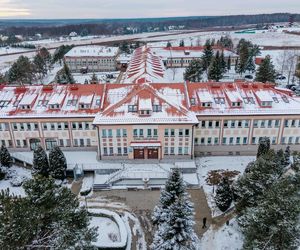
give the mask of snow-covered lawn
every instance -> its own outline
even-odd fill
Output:
[[[221,228],[215,229],[210,228],[203,236],[201,240],[201,249],[204,250],[238,250],[242,249],[243,241],[243,236],[239,229],[238,225],[235,219],[232,219],[227,227],[225,223]]]
[[[33,50],[33,49],[20,48],[6,47],[0,47],[0,55],[14,53],[23,52]]]
[[[104,83],[108,81],[112,83],[114,83],[116,80],[120,72],[118,71],[114,71],[116,72],[95,72],[95,74],[100,82]],[[76,73],[72,73],[73,76],[76,83],[79,83],[84,84],[86,81],[87,79],[88,83],[91,79],[93,74],[93,72],[90,72],[86,74]],[[113,78],[109,78],[106,76],[111,75],[113,76]]]
[[[22,197],[26,195],[22,186],[14,186],[16,184],[28,179],[30,179],[32,178],[31,174],[31,170],[16,166],[12,166],[8,171],[9,171],[9,178],[7,179],[0,180],[0,190],[4,190],[8,188],[9,188],[10,192],[11,193],[15,195],[22,196]],[[12,184],[12,183],[16,183],[13,185]]]
[[[196,158],[196,162],[198,169],[198,173],[200,184],[203,188],[206,195],[208,204],[212,212],[212,217],[214,217],[219,215],[223,213],[216,207],[214,200],[213,186],[207,184],[206,179],[210,171],[218,170],[233,171],[238,171],[240,175],[243,173],[248,163],[255,160],[255,156],[217,156],[213,157],[208,157]]]

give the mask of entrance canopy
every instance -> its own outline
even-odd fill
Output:
[[[132,142],[131,145],[131,147],[160,147],[161,145],[161,143],[159,142]]]

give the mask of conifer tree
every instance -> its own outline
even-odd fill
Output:
[[[257,153],[257,158],[261,157],[260,156],[268,153],[270,149],[270,139],[268,137],[264,137],[260,139]]]
[[[170,249],[195,249],[195,243],[197,238],[193,230],[194,220],[194,213],[193,204],[189,200],[189,196],[185,190],[185,186],[181,174],[178,169],[173,169],[165,185],[165,189],[161,193],[159,204],[155,207],[152,219],[154,224],[157,228],[154,235],[154,239],[151,248],[157,250]]]
[[[13,161],[11,156],[9,152],[5,146],[3,144],[0,149],[0,162],[1,166],[7,167],[11,167]]]
[[[220,61],[222,72],[223,74],[227,72],[227,66],[224,55],[224,51],[221,52]]]
[[[199,82],[201,80],[203,72],[202,64],[200,60],[195,59],[191,61],[184,74],[184,78],[186,81],[195,82]]]
[[[33,165],[32,170],[33,174],[37,175],[41,175],[46,177],[49,176],[49,164],[47,155],[44,149],[40,146],[39,145],[35,151],[34,150],[33,157]]]
[[[96,236],[96,228],[88,228],[89,222],[88,212],[84,208],[79,206],[79,201],[75,195],[71,193],[70,189],[55,184],[54,179],[37,176],[35,178],[24,183],[23,185],[26,195],[25,197],[18,197],[10,195],[8,191],[2,191],[0,194],[0,249],[56,249],[60,250],[67,249],[91,249],[91,241],[95,240]]]
[[[65,62],[64,63],[63,69],[58,72],[56,78],[57,83],[70,84],[76,83],[75,82],[75,81],[71,73],[69,68]]]
[[[20,85],[27,84],[31,84],[33,79],[34,79],[34,72],[32,64],[29,59],[29,58],[24,56],[20,56],[17,60],[18,61],[14,62],[8,72],[8,79],[9,83],[19,84]]]
[[[208,79],[217,81],[217,82],[223,77],[223,73],[222,64],[219,52],[218,50],[216,53],[216,56],[214,57],[212,62],[209,68],[208,75]]]
[[[291,155],[290,150],[290,146],[287,146],[285,151],[284,154],[284,166],[287,167],[289,166],[291,162],[290,161],[290,157]]]
[[[230,71],[231,69],[231,57],[229,56],[227,60],[227,71]]]
[[[168,41],[166,47],[168,48],[172,47],[172,45],[170,41]]]
[[[40,54],[38,54],[34,57],[33,61],[35,73],[36,73],[39,75],[39,79],[40,78],[44,77],[47,73],[47,66],[46,62],[42,57]]]
[[[247,69],[247,65],[249,61],[249,44],[245,42],[242,42],[240,46],[239,55],[239,59],[237,67],[237,72],[241,74],[245,72]]]
[[[299,242],[299,238],[300,230],[299,225],[300,203],[299,188],[300,190],[299,181],[299,175],[294,176],[287,176],[273,183],[270,188],[267,188],[259,200],[256,207],[251,207],[247,208],[244,214],[238,218],[238,222],[245,237],[243,249],[297,249]]]
[[[273,182],[279,179],[282,175],[284,170],[281,163],[277,159],[276,154],[272,149],[266,154],[262,154],[255,162],[249,163],[245,172],[237,181],[234,188],[234,194],[236,202],[236,209],[241,216],[247,207],[255,207],[259,201],[258,198],[262,195],[265,190],[271,186]]]
[[[212,46],[209,39],[207,40],[206,41],[206,42],[204,46],[204,49],[202,57],[201,57],[203,68],[204,71],[208,72],[208,69],[213,59],[214,54]]]
[[[58,146],[54,146],[49,153],[49,173],[53,178],[63,180],[66,178],[66,174],[67,164],[66,159],[63,153],[59,147]]]
[[[232,202],[233,196],[232,192],[228,178],[224,177],[218,185],[216,190],[215,201],[216,204],[219,209],[223,212],[225,212],[230,206]]]
[[[176,199],[176,200],[171,206],[170,204],[168,215],[165,222],[159,225],[157,230],[155,233],[153,242],[150,249],[161,250],[170,250],[181,249],[192,250],[196,249],[196,244],[197,238],[193,229],[194,223],[194,209],[192,204],[183,196]]]
[[[1,73],[0,74],[0,84],[6,83],[7,81],[5,76]]]
[[[265,58],[259,67],[256,76],[256,81],[263,82],[275,82],[275,71],[273,63],[272,64],[270,56],[266,56]]]

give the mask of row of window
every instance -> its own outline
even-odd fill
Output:
[[[223,137],[222,140],[222,145],[242,145],[240,144],[246,145],[249,143],[254,144],[252,145],[258,144],[262,137],[252,137],[251,142],[248,142],[248,137]],[[218,137],[209,137],[207,138],[195,138],[195,145],[218,145],[220,144],[219,139]],[[283,137],[282,136],[280,144],[299,144],[300,142],[300,137]],[[276,144],[277,142],[277,137],[271,137],[270,139],[272,144]]]
[[[119,155],[128,155],[128,151],[127,147],[122,147],[124,148],[120,147],[116,148],[116,150],[115,152],[113,147],[104,147],[103,150],[103,155],[106,156],[112,156],[116,154]]]
[[[189,147],[180,147],[176,148],[176,151],[174,147],[164,147],[164,155],[176,155],[174,154],[181,155],[188,155],[189,151]]]
[[[102,138],[113,137],[113,136],[118,137],[127,137],[127,129],[115,129],[117,130],[109,129],[102,129]]]
[[[136,137],[158,137],[158,130],[156,129],[134,129],[133,132],[133,136]]]
[[[173,137],[177,136],[181,137],[186,136],[186,137],[190,136],[190,129],[165,129],[164,136],[167,137],[171,137],[169,136]]]

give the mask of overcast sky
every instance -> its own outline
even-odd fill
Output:
[[[272,13],[277,12],[283,12],[300,13],[300,0],[250,0],[246,1],[242,0],[0,0],[0,18],[121,18],[144,17],[159,17],[182,16],[198,16],[242,14]]]

